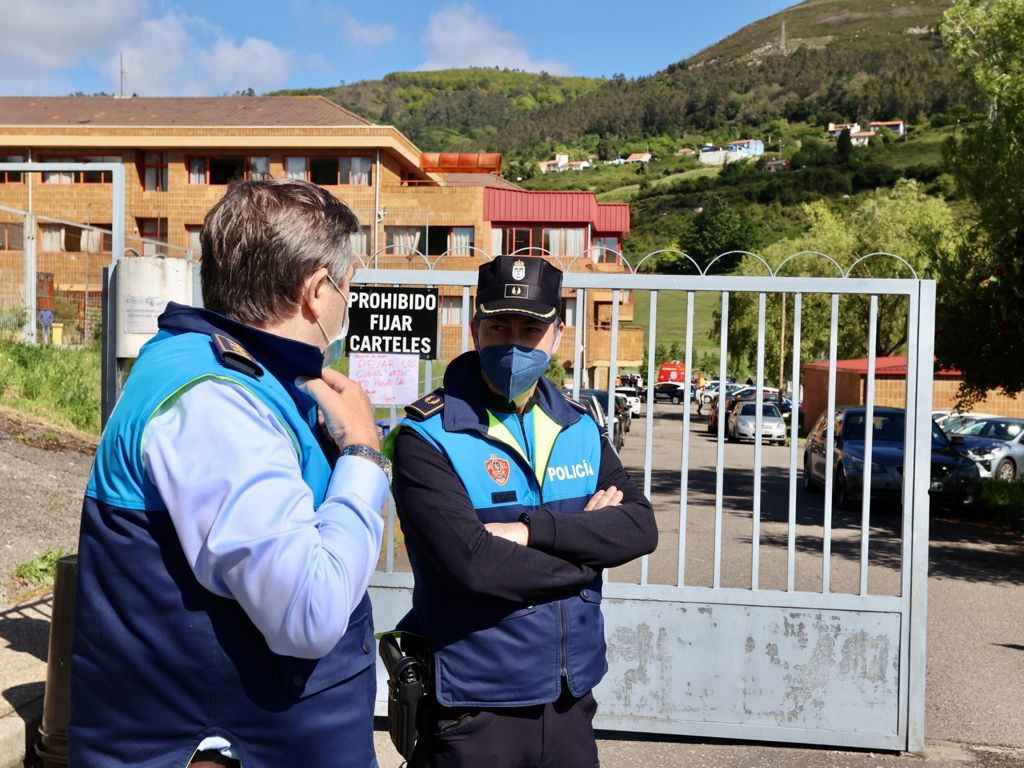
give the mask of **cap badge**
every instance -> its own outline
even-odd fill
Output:
[[[520,281],[524,279],[526,275],[526,263],[522,260],[516,260],[513,264],[511,274],[514,280]]]
[[[500,458],[495,455],[491,455],[485,462],[486,468],[489,475],[499,486],[504,486],[507,482],[509,478],[510,466],[509,462],[505,459]]]

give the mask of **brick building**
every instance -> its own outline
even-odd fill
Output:
[[[570,270],[621,271],[621,242],[629,236],[629,205],[601,205],[590,192],[526,192],[502,178],[500,154],[423,153],[393,126],[374,125],[323,97],[121,98],[97,97],[0,97],[0,162],[121,162],[127,171],[125,231],[129,245],[144,254],[199,255],[198,235],[205,213],[222,196],[227,184],[236,178],[295,177],[321,184],[353,208],[363,224],[356,248],[364,262],[383,268],[426,269],[425,259],[442,269],[475,269],[488,255],[544,249]],[[38,270],[51,276],[58,295],[98,294],[101,267],[109,262],[110,238],[74,223],[110,229],[111,180],[100,173],[55,172],[40,174],[0,173],[0,205],[38,213]],[[587,342],[587,368],[607,366],[611,292],[590,291],[587,308],[577,308],[568,296],[566,321],[571,326],[559,356],[570,360],[575,327],[581,317],[589,317],[594,329]],[[442,300],[443,357],[456,352],[462,297],[452,294]],[[22,218],[0,210],[0,252],[21,250]],[[620,342],[619,366],[640,365],[643,342],[639,329],[624,328]],[[9,253],[0,255],[0,283],[21,288],[20,262]],[[619,310],[623,323],[633,319],[628,294]]]

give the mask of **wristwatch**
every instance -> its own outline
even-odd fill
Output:
[[[379,466],[386,476],[389,483],[392,481],[392,469],[391,462],[378,451],[364,444],[353,444],[345,447],[340,454],[343,456],[362,456],[372,461]]]

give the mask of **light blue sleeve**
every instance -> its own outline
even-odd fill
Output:
[[[185,392],[168,410],[150,421],[142,441],[146,471],[166,504],[188,562],[200,583],[215,594],[237,600],[276,654],[316,659],[331,651],[345,632],[350,614],[362,599],[377,562],[383,528],[381,513],[389,494],[387,475],[372,462],[355,456],[343,457],[336,463],[323,503],[315,509],[311,491],[302,478],[294,443],[283,425],[259,398],[233,383],[208,380]]]

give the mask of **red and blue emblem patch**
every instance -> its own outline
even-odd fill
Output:
[[[493,455],[485,461],[486,469],[492,480],[500,486],[504,486],[508,482],[510,471],[510,466],[508,460]]]

